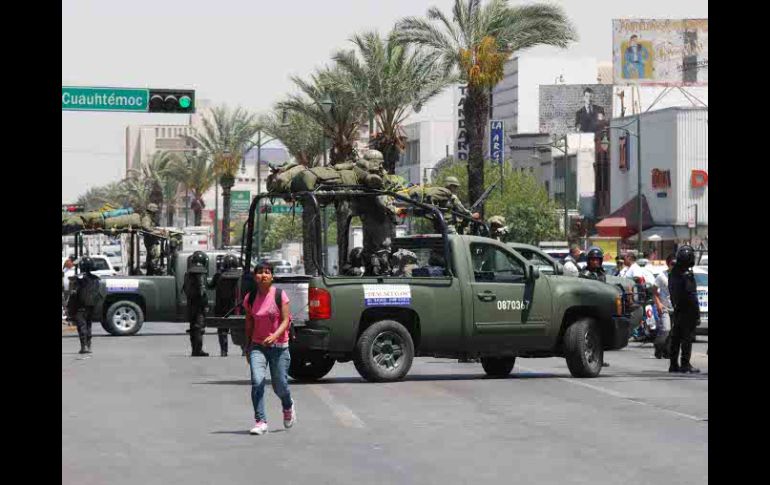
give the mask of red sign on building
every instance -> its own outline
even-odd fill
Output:
[[[671,187],[670,171],[666,170],[652,169],[652,187],[655,189],[667,189]]]

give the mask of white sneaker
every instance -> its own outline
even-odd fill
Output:
[[[249,432],[254,435],[260,435],[264,434],[268,432],[268,426],[266,422],[262,421],[257,421],[255,425]]]
[[[295,406],[293,403],[292,406],[289,410],[283,410],[284,422],[284,427],[288,429],[292,427],[296,422],[296,413]]]

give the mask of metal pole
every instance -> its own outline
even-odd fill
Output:
[[[638,226],[638,250],[641,258],[643,244],[642,237],[643,224],[642,217],[642,182],[641,137],[641,133],[640,129],[641,125],[641,114],[637,114],[637,155],[638,181],[637,186],[638,202],[637,206]]]
[[[328,271],[328,259],[327,236],[328,229],[327,228],[327,224],[326,213],[325,208],[321,208],[319,205],[319,215],[321,218],[321,222],[322,238],[321,242],[322,246],[322,259],[323,269],[324,273]],[[327,166],[327,139],[324,135],[324,166]]]
[[[215,182],[215,214],[214,221],[215,225],[214,230],[214,243],[215,249],[219,248],[219,216],[218,212],[219,204],[219,199],[218,192],[219,182],[217,179]]]
[[[564,182],[565,186],[564,191],[564,224],[565,238],[569,243],[568,207],[568,191],[569,169],[569,157],[568,142],[567,135],[564,135],[564,153],[565,169]]]
[[[257,154],[257,188],[258,194],[261,193],[261,131],[258,131],[258,135],[257,146],[258,149]]]
[[[185,226],[189,226],[189,207],[190,203],[189,192],[189,187],[186,186],[185,205]]]

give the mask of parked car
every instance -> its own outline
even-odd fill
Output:
[[[701,325],[696,328],[696,334],[701,334],[708,335],[708,272],[696,267],[692,269],[695,277],[697,288],[698,297],[700,309]]]

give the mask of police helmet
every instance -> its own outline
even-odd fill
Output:
[[[449,187],[454,186],[459,187],[460,185],[459,180],[456,178],[458,177],[450,176],[445,179],[445,187]]]
[[[202,251],[196,251],[188,257],[187,262],[187,271],[193,273],[208,273],[209,259],[208,255]]]
[[[599,259],[603,261],[604,255],[603,251],[601,248],[597,247],[590,247],[586,254],[586,259]]]
[[[222,267],[224,270],[237,269],[240,265],[240,260],[236,255],[232,254],[228,254],[223,257],[222,263]]]
[[[81,271],[84,272],[89,272],[93,271],[95,267],[93,259],[87,256],[80,258],[79,266]]]
[[[676,255],[676,259],[675,263],[677,266],[689,268],[695,265],[695,254],[694,250],[691,246],[687,245],[683,245],[678,248]]]

